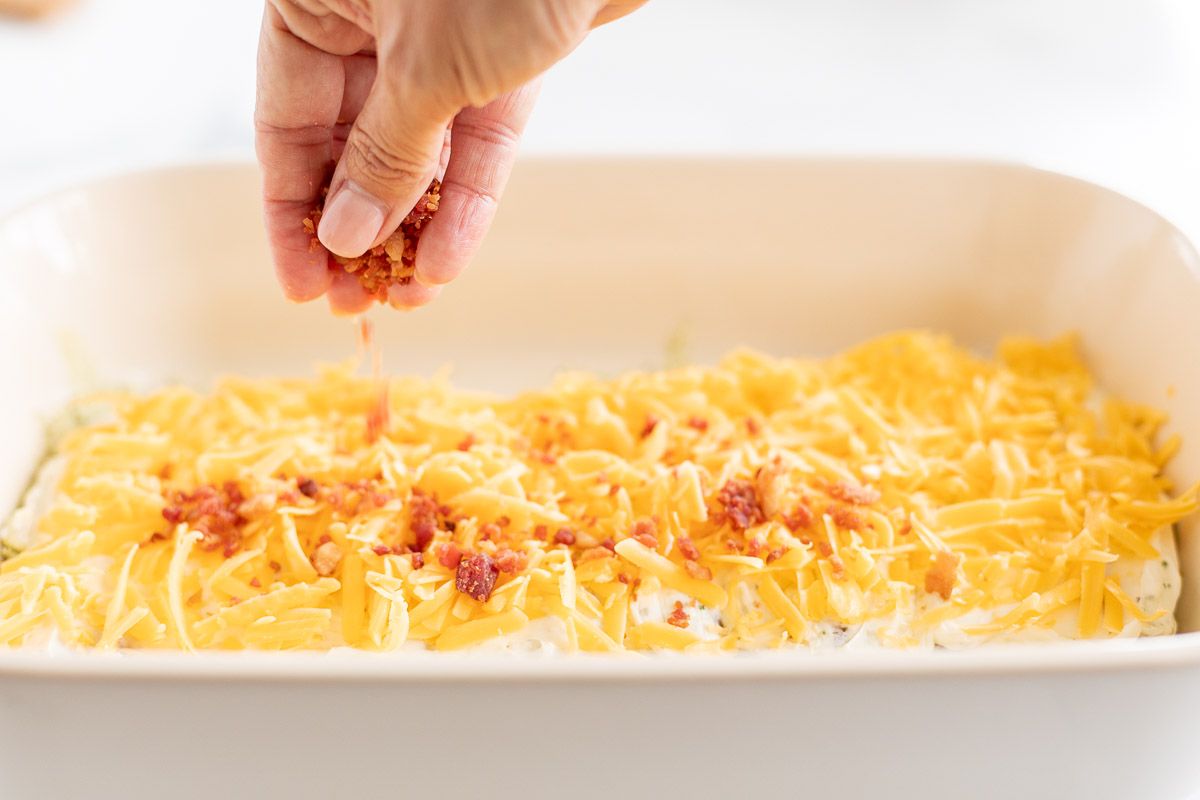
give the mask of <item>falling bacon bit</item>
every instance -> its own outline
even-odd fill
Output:
[[[686,424],[690,427],[700,432],[703,432],[707,431],[709,424],[708,420],[697,416],[693,416],[688,419]]]
[[[297,488],[301,494],[309,498],[315,498],[319,491],[319,486],[315,480],[307,477],[297,478]]]
[[[746,417],[745,424],[748,434],[753,437],[757,436],[761,433],[762,429],[761,423],[753,417]]]
[[[815,516],[810,508],[802,501],[789,513],[784,518],[784,523],[790,531],[794,533],[802,528],[810,528],[814,522]]]
[[[689,617],[683,606],[682,601],[676,601],[673,609],[666,621],[673,626],[681,628],[687,628],[690,623]]]
[[[836,482],[826,488],[828,494],[835,499],[855,505],[868,505],[878,502],[881,496],[879,492],[872,488],[846,482]]]
[[[372,406],[368,412],[366,423],[366,436],[368,443],[375,443],[387,430],[390,423],[390,418],[388,394],[388,384],[382,381],[378,383],[377,391]]]
[[[711,569],[698,563],[693,560],[685,560],[684,565],[685,571],[694,579],[707,581],[712,579],[712,574]]]
[[[507,548],[502,548],[496,552],[495,559],[496,566],[501,573],[510,574],[518,573],[526,568],[528,561],[528,556],[523,552],[514,550]]]
[[[469,432],[456,446],[456,449],[460,451],[469,451],[476,441],[475,436]]]
[[[778,547],[780,548],[775,548],[770,551],[765,562],[769,564],[780,558],[788,552],[789,548],[785,547]]]
[[[934,556],[933,562],[925,576],[924,587],[927,593],[940,595],[943,600],[949,600],[956,582],[959,557],[951,552],[939,550]]]
[[[560,528],[554,535],[554,543],[569,546],[573,545],[575,543],[576,539],[574,532],[567,528]]]
[[[686,537],[682,537],[676,540],[676,544],[682,556],[686,559],[692,561],[699,559],[700,555],[699,550],[691,539]]]
[[[414,570],[418,570],[424,568],[424,557],[421,552],[411,553],[411,562]]]
[[[441,545],[438,549],[438,560],[440,564],[448,569],[454,569],[458,567],[464,556],[455,543],[448,543]]]
[[[722,511],[719,515],[719,522],[727,522],[736,530],[745,530],[755,525],[763,523],[765,519],[754,484],[745,480],[731,479],[722,486],[717,495],[717,501],[722,507]]]
[[[548,533],[548,529],[546,525],[537,525],[532,533],[534,538],[542,541],[546,540]]]
[[[415,537],[415,550],[424,551],[432,540],[437,530],[437,519],[438,505],[436,501],[418,490],[413,490],[410,502],[410,528]]]
[[[860,530],[863,526],[863,521],[859,514],[847,507],[843,506],[832,506],[827,509],[828,514],[838,527],[844,530]]]
[[[379,544],[372,547],[372,551],[379,556],[385,556],[390,554],[393,552],[391,546]]]
[[[487,601],[490,597],[496,582],[499,571],[496,565],[490,557],[483,553],[476,553],[458,563],[456,574],[455,585],[457,590],[478,601]]]
[[[256,576],[249,581],[249,585],[256,588],[261,588],[261,583],[260,579]]]
[[[360,256],[348,258],[330,254],[329,268],[356,275],[364,289],[381,301],[386,299],[388,287],[392,285],[406,285],[412,281],[415,270],[415,256],[421,232],[437,211],[440,203],[440,182],[435,178],[413,208],[405,217],[399,226],[384,242],[373,247]],[[318,229],[328,188],[322,191],[320,203],[302,222],[302,228],[310,237],[310,249],[316,250],[321,245],[315,233]]]
[[[494,523],[488,523],[483,525],[480,532],[481,539],[485,541],[489,541],[501,535],[501,527]]]
[[[644,425],[640,433],[640,438],[644,439],[653,433],[660,421],[658,417],[653,415],[647,415]]]

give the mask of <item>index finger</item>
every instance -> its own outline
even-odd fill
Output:
[[[312,235],[305,231],[303,222],[315,206],[332,158],[332,130],[337,121],[345,75],[341,57],[322,51],[293,35],[273,5],[267,3],[260,40],[255,121],[256,150],[262,173],[265,227],[276,274],[285,294],[294,301],[310,300],[325,292],[331,280],[325,249],[312,247]]]

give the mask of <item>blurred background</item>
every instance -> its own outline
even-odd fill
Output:
[[[1200,241],[1200,2],[1177,0],[652,0],[641,12],[596,33],[550,74],[525,140],[524,154],[573,153],[899,154],[976,156],[1025,162],[1104,183],[1151,205]],[[54,188],[93,176],[170,162],[251,158],[254,63],[261,4],[250,0],[59,0],[64,7],[40,19],[19,21],[0,15],[0,211]]]

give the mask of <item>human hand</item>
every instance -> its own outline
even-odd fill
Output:
[[[389,287],[388,302],[400,308],[424,305],[466,268],[490,225],[516,155],[517,144],[536,97],[538,75],[577,46],[590,29],[634,10],[643,0],[268,0],[260,39],[255,123],[257,156],[262,169],[265,222],[276,274],[288,298],[305,302],[326,293],[336,313],[359,313],[375,300],[351,273],[328,269],[328,252],[351,258],[386,239],[395,230],[435,176],[443,173],[439,211],[423,230],[417,251],[415,281]],[[316,206],[330,162],[337,162],[317,232],[321,247],[314,248],[302,222]]]

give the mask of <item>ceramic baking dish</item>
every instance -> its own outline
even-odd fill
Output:
[[[88,656],[0,652],[0,797],[615,797],[765,797],[1178,798],[1200,789],[1200,530],[1180,531],[1185,584],[1178,637],[948,653],[767,654],[733,657],[564,658],[252,654]],[[1186,442],[1172,468],[1180,484],[1200,477],[1200,277],[1195,250],[1165,220],[1132,201],[1081,181],[1021,167],[969,162],[886,160],[542,160],[521,164],[490,239],[471,271],[427,311],[374,313],[388,372],[426,372],[452,362],[460,384],[504,390],[539,382],[562,366],[612,371],[661,365],[668,342],[697,361],[746,344],[777,354],[821,354],[898,327],[932,326],[985,349],[1006,333],[1081,332],[1086,356],[1106,389],[1167,408]],[[0,222],[0,516],[9,512],[43,450],[43,421],[73,393],[97,385],[151,385],[171,379],[203,384],[219,373],[305,373],[316,360],[342,360],[353,351],[353,328],[319,303],[296,307],[281,300],[265,256],[252,167],[235,165],[171,169],[102,181],[40,201]]]

